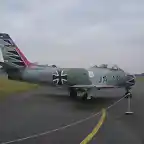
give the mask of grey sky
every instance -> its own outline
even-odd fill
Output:
[[[117,64],[121,67],[130,72],[144,72],[144,68],[143,64],[144,60],[143,54],[144,54],[144,0],[28,0],[0,0],[0,31],[3,32],[9,33],[21,50],[30,61],[51,64],[56,64],[63,67],[88,67],[92,64],[111,63]]]

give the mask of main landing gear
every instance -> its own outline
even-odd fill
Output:
[[[77,91],[73,88],[69,88],[69,96],[72,98],[76,98],[77,96]]]
[[[82,90],[78,89],[80,90],[76,90],[75,88],[70,88],[69,91],[69,96],[74,99],[77,97],[82,97],[80,98],[84,101],[90,99],[88,96],[87,91]]]

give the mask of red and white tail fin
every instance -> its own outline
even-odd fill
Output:
[[[4,60],[4,63],[6,63],[11,66],[18,67],[18,68],[21,67],[27,67],[31,65],[31,64],[20,50],[14,42],[9,35],[9,34],[4,33],[0,33],[0,43],[1,47]]]

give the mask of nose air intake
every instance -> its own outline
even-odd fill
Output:
[[[135,76],[133,75],[129,75],[131,74],[127,75],[128,78],[127,83],[131,86],[135,85]]]

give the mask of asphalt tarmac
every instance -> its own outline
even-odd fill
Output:
[[[0,102],[0,143],[6,144],[6,142],[10,143],[31,144],[79,144],[92,130],[97,124],[100,118],[100,114],[93,116],[103,108],[105,108],[112,104],[121,98],[124,92],[123,90],[109,90],[103,91],[98,94],[100,98],[95,99],[87,102],[83,102],[79,99],[75,100],[69,98],[66,91],[62,89],[57,89],[44,87],[37,90],[17,95],[10,96],[4,101]],[[135,112],[133,116],[125,116],[125,112],[127,107],[127,101],[128,100],[124,99],[114,106],[110,108],[107,112],[107,116],[106,120],[98,132],[93,139],[91,143],[98,143],[102,144],[108,143],[112,144],[113,143],[122,143],[130,144],[127,142],[131,142],[138,144],[142,142],[144,135],[143,136],[144,118],[144,114],[142,111],[144,99],[142,96],[144,94],[144,90],[141,83],[137,83],[133,91],[132,110]]]
[[[133,112],[133,114],[131,115],[126,115],[128,103],[127,99],[124,99],[117,104],[113,107],[111,109],[107,110],[107,118],[100,130],[94,138],[91,143],[92,144],[98,143],[99,144],[144,144],[144,100],[144,82],[137,82],[135,87],[133,89],[132,94],[133,92],[133,97],[131,101],[131,112]]]

